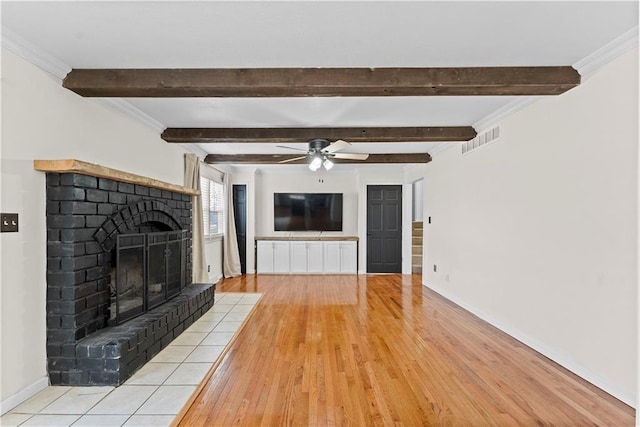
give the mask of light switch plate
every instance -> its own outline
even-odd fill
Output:
[[[0,232],[18,232],[18,213],[0,213]]]

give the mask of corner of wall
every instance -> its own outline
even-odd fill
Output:
[[[45,375],[35,382],[3,400],[0,403],[0,415],[3,415],[9,411],[30,398],[48,386],[49,382],[48,376]]]

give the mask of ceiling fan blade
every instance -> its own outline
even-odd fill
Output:
[[[300,156],[302,157],[297,157],[284,160],[278,162],[279,164],[286,163],[303,159],[304,159],[308,156]]]
[[[362,160],[366,160],[369,156],[369,154],[351,153],[337,153],[332,155],[332,157],[340,159]]]
[[[341,140],[337,140],[322,150],[321,151],[325,153],[333,153],[351,146],[351,144],[345,141]]]
[[[296,147],[284,146],[280,145],[276,145],[277,148],[282,148],[294,150],[306,152],[309,151],[305,149],[301,149]]]

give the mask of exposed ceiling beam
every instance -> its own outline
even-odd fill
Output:
[[[341,139],[351,143],[364,142],[433,142],[466,141],[473,139],[476,135],[476,131],[470,126],[463,126],[459,127],[369,127],[341,128],[168,128],[160,135],[165,141],[175,143],[293,143],[306,142],[312,139],[319,138],[326,139],[330,141]]]
[[[204,161],[210,164],[228,163],[251,164],[276,164],[289,159],[295,158],[301,156],[294,154],[237,154],[233,155],[213,154],[208,154]],[[409,154],[370,154],[366,160],[357,160],[332,158],[331,160],[336,164],[340,163],[344,164],[348,163],[353,164],[388,164],[411,163],[427,163],[431,161],[431,156],[427,153],[411,153]],[[305,164],[310,161],[305,158],[289,162],[285,164]]]
[[[570,66],[546,66],[542,67],[477,67],[455,68],[261,68],[239,69],[73,69],[64,79],[63,86],[83,96],[90,97],[300,97],[327,96],[477,96],[558,95],[580,84],[580,74]]]

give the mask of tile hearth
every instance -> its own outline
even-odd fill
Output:
[[[214,306],[176,339],[136,373],[120,387],[84,387],[50,386],[0,418],[0,426],[99,426],[103,427],[118,426],[169,426],[223,350],[240,328],[260,298],[262,294],[228,293],[217,293]]]

